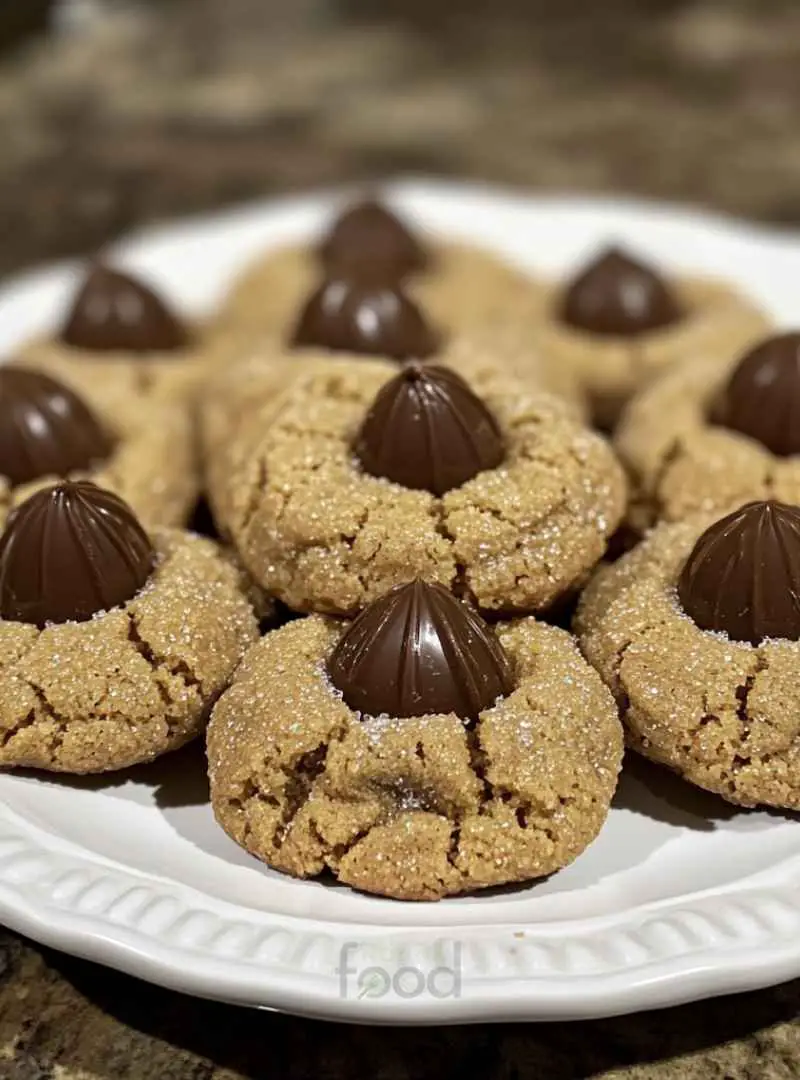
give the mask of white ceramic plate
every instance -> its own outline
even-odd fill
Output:
[[[629,762],[609,820],[599,839],[571,868],[540,883],[432,904],[403,904],[357,894],[331,883],[299,882],[269,871],[236,847],[212,822],[200,750],[197,746],[141,769],[104,779],[75,780],[26,775],[0,775],[0,920],[33,938],[188,993],[330,1018],[395,1023],[587,1017],[634,1011],[772,983],[800,975],[800,826],[787,815],[736,811],[642,762]],[[482,241],[531,269],[557,272],[575,264],[599,243],[618,239],[669,267],[724,273],[769,306],[779,321],[789,326],[798,306],[800,240],[701,214],[637,203],[573,199],[529,199],[458,186],[411,182],[390,188],[399,207],[436,230]],[[329,196],[260,205],[143,234],[120,246],[119,255],[129,265],[146,272],[191,311],[210,310],[239,266],[260,249],[319,228],[332,203]],[[0,352],[54,324],[70,288],[69,265],[21,277],[0,291]]]

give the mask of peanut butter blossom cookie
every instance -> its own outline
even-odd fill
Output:
[[[215,707],[207,735],[212,805],[218,822],[238,844],[276,869],[303,878],[331,870],[339,881],[365,891],[404,900],[426,900],[546,875],[572,862],[597,835],[606,818],[622,760],[622,735],[613,700],[566,633],[528,618],[492,629],[469,607],[440,586],[416,580],[379,597],[351,624],[310,615],[269,634],[249,650],[231,685]]]
[[[750,502],[722,518],[698,517],[657,527],[637,549],[599,572],[582,595],[576,622],[583,651],[613,691],[621,708],[630,744],[648,758],[672,768],[689,781],[737,804],[800,808],[800,685],[796,676],[800,659],[800,508],[774,501]]]
[[[296,311],[321,278],[354,280],[366,278],[387,283],[405,282],[416,298],[449,333],[511,318],[528,321],[537,309],[541,287],[527,275],[486,250],[471,245],[447,243],[413,233],[392,211],[371,199],[346,207],[319,242],[272,251],[247,270],[234,286],[221,320],[231,330],[268,331],[283,337],[294,320]]]
[[[99,264],[90,267],[75,295],[60,330],[54,337],[32,341],[20,355],[18,363],[47,372],[65,383],[95,406],[116,405],[133,397],[182,400],[192,394],[205,372],[208,358],[202,344],[154,290],[133,275]]]
[[[733,355],[721,361],[687,363],[660,378],[632,404],[617,432],[616,445],[634,480],[629,522],[639,532],[658,520],[678,520],[694,512],[721,510],[749,499],[774,499],[800,505],[800,333],[784,333],[762,341],[742,356]]]
[[[210,542],[190,534],[158,528],[147,534],[126,504],[116,495],[87,481],[67,481],[38,491],[13,511],[0,541],[0,764],[78,773],[102,772],[153,759],[200,734],[211,706],[227,683],[245,649],[257,636],[254,616],[239,587],[239,575]]]
[[[488,374],[471,384],[452,369],[433,364],[409,363],[398,371],[392,364],[364,360],[349,363],[308,365],[268,414],[259,414],[230,445],[215,504],[244,564],[257,583],[295,610],[352,614],[413,573],[451,588],[488,612],[541,611],[580,586],[603,552],[625,508],[626,490],[622,471],[606,442],[576,422],[561,402],[509,377]]]
[[[66,385],[42,372],[8,366],[0,368],[0,527],[12,507],[27,498],[36,487],[64,477],[89,477],[123,497],[147,524],[178,525],[185,521],[198,494],[199,482],[189,418],[185,410],[172,404],[153,402],[146,405],[137,399],[96,411]]]
[[[654,376],[684,360],[725,358],[750,343],[767,328],[766,318],[751,302],[738,294],[730,285],[707,279],[682,277],[669,282],[652,268],[623,251],[612,247],[598,256],[563,287],[554,289],[546,303],[536,342],[549,367],[563,365],[573,372],[589,399],[596,424],[610,431],[626,402]]]

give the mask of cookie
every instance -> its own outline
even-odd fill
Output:
[[[713,512],[746,500],[775,498],[790,503],[800,503],[800,429],[794,419],[800,415],[800,334],[783,334],[766,339],[742,356],[735,353],[703,362],[691,361],[664,375],[630,404],[616,435],[615,444],[632,477],[632,498],[628,516],[630,525],[640,532],[659,520],[677,520],[697,512]]]
[[[246,567],[258,583],[293,609],[350,615],[411,574],[439,582],[472,599],[483,611],[508,612],[542,611],[579,586],[601,556],[625,509],[626,489],[623,472],[606,442],[575,421],[561,402],[505,375],[487,372],[470,384],[449,368],[411,363],[398,372],[390,363],[363,361],[309,364],[265,415],[252,418],[229,447],[214,503]]]
[[[0,764],[76,773],[104,772],[151,760],[201,734],[211,706],[225,686],[244,651],[257,637],[255,618],[239,587],[238,576],[210,541],[179,531],[155,529],[148,535],[120,498],[88,482],[65,482],[38,492],[19,508],[0,539]]]
[[[724,358],[747,346],[768,328],[765,314],[728,284],[710,279],[680,276],[668,284],[654,270],[623,252],[613,248],[603,253],[564,287],[552,287],[544,298],[535,342],[549,366],[570,368],[588,398],[595,425],[610,432],[628,400],[657,375],[684,361]]]
[[[54,336],[32,341],[19,352],[12,362],[48,373],[66,384],[97,409],[118,408],[133,399],[190,401],[214,359],[200,333],[185,326],[150,287],[130,274],[96,264],[91,267],[77,291],[64,323]]]
[[[198,494],[200,480],[191,425],[186,410],[171,403],[150,402],[134,399],[95,411],[64,384],[41,372],[7,366],[0,368],[0,529],[12,507],[25,500],[35,489],[60,477],[87,477],[119,494],[148,525],[180,525],[185,523]]]
[[[511,319],[528,323],[536,308],[540,286],[532,277],[491,252],[470,244],[445,242],[423,234],[417,236],[391,211],[371,200],[346,207],[319,242],[289,246],[272,251],[247,268],[232,289],[220,317],[223,324],[260,333],[267,330],[282,340],[287,336],[306,297],[323,278],[358,280],[366,276],[386,283],[406,282],[415,299],[446,332],[462,332]]]
[[[469,608],[440,588],[417,581],[395,589],[349,625],[316,615],[300,619],[266,636],[248,651],[230,687],[215,705],[207,737],[212,806],[219,825],[240,845],[276,870],[307,879],[330,869],[342,884],[401,900],[428,900],[543,876],[570,864],[597,835],[607,816],[621,763],[622,733],[612,698],[565,632],[527,618],[491,629]]]
[[[612,690],[620,706],[630,745],[645,756],[678,772],[685,780],[743,806],[768,805],[800,809],[800,689],[796,675],[800,654],[800,509],[773,502],[750,503],[721,519],[708,514],[657,527],[634,551],[598,572],[582,595],[575,623],[583,653]]]

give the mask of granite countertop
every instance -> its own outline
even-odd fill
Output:
[[[791,0],[514,0],[330,0],[71,0],[61,32],[0,58],[0,275],[47,258],[89,250],[138,223],[194,212],[262,194],[410,172],[485,179],[531,189],[625,192],[702,204],[773,223],[800,223],[800,140],[796,120],[800,89],[800,5]],[[607,1078],[634,1080],[780,1080],[800,1076],[800,981],[762,992],[631,1017],[573,1025],[533,1025],[392,1031],[341,1027],[195,1001],[33,945],[0,930],[0,1077],[4,1080],[237,1080],[241,1078],[445,1078],[473,1071],[489,1080]]]

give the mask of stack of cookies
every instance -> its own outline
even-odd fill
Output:
[[[568,865],[594,840],[607,818],[627,745],[734,803],[800,807],[800,694],[794,674],[800,618],[800,335],[772,336],[759,310],[725,283],[696,278],[669,280],[631,254],[609,249],[561,284],[538,282],[490,252],[417,234],[379,202],[346,207],[318,242],[271,252],[239,278],[213,325],[187,326],[147,284],[102,264],[92,264],[56,337],[31,343],[0,372],[0,691],[0,764],[82,773],[145,763],[205,732],[213,809],[218,823],[237,843],[273,868],[302,878],[328,873],[354,888],[398,899],[432,899],[545,876]],[[198,535],[197,505],[206,506],[206,536]]]

